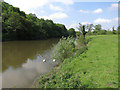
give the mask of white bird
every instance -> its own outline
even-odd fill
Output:
[[[53,62],[56,62],[56,59],[53,59]]]
[[[46,62],[45,58],[44,60],[43,58],[43,62]]]

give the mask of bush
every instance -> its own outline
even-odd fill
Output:
[[[88,43],[91,39],[92,38],[86,38],[86,40],[83,36],[83,35],[79,36],[77,38],[78,49],[79,49],[83,46],[87,45]]]
[[[67,58],[71,56],[73,53],[75,49],[74,38],[70,37],[66,38],[64,37],[63,36],[61,40],[60,38],[60,41],[56,44],[58,45],[54,45],[54,47],[52,49],[52,58],[59,60],[57,61],[62,61]]]
[[[107,35],[112,35],[113,34],[112,31],[107,31]]]
[[[102,35],[106,35],[107,31],[105,30],[100,30],[100,34]]]
[[[87,50],[88,50],[88,47],[86,46],[82,46],[79,51],[78,49],[75,54],[75,57],[79,56],[81,54]]]
[[[83,36],[84,35],[81,35],[77,37],[77,41],[78,45],[84,46],[83,45],[85,44],[85,40]]]

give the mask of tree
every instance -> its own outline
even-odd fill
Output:
[[[80,47],[86,45],[86,41],[85,36],[87,32],[85,31],[86,27],[86,26],[79,23],[79,27],[77,27],[80,33],[79,37],[77,34],[77,37],[78,49],[80,49]]]
[[[104,35],[108,32],[105,30],[100,30],[100,32],[98,32],[102,35]]]
[[[76,37],[76,33],[74,28],[70,28],[68,31],[69,36],[71,36]]]
[[[94,26],[95,30],[100,31],[101,29],[101,25],[99,24]]]
[[[81,34],[85,40],[85,36],[87,32],[85,30],[85,25],[83,25],[79,23],[79,25],[78,29]]]
[[[80,33],[79,32],[80,35],[78,36],[80,36],[82,32],[82,27],[84,26],[80,23],[79,22],[79,27],[76,28],[78,29]]]
[[[117,33],[120,34],[120,24],[117,29]]]
[[[83,28],[82,33],[85,40],[85,36],[87,32],[85,30],[85,25],[83,25]]]
[[[92,32],[95,34],[99,34],[99,33],[101,29],[101,25],[99,24],[94,26],[95,30]]]
[[[112,27],[112,33],[115,34],[116,34],[116,29],[115,31],[114,27]]]
[[[55,24],[57,25],[57,29],[60,34],[60,37],[64,36],[67,37],[68,35],[68,33],[66,27],[62,24]]]
[[[3,31],[2,38],[4,40],[27,40],[44,39],[58,37],[66,36],[66,37],[68,36],[68,32],[65,26],[66,25],[61,24],[57,24],[55,23],[51,20],[46,20],[37,18],[37,16],[36,15],[31,13],[26,15],[24,11],[20,11],[19,8],[15,7],[12,6],[5,2],[2,2],[2,33]]]
[[[20,12],[19,8],[11,6],[8,8],[8,11],[9,13],[14,12],[20,13]]]
[[[86,29],[87,27],[88,33],[88,35],[91,35],[91,31],[93,27],[93,24],[87,24]]]

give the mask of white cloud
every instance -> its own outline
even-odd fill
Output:
[[[90,22],[81,22],[82,25],[91,24]]]
[[[76,32],[77,30],[78,32],[77,26],[78,28],[78,24],[74,23],[70,25],[69,28],[70,30],[70,28],[74,28]]]
[[[111,6],[107,9],[110,10],[118,10],[118,7],[120,7],[120,4],[116,3],[115,3],[111,4]]]
[[[118,9],[118,4],[116,3],[117,4],[113,3],[115,4],[111,4],[111,7],[116,8],[117,7]]]
[[[31,12],[30,11],[30,9],[34,8],[41,7],[49,3],[49,0],[4,0],[7,2],[11,4],[16,7],[17,7],[21,8],[19,9],[26,12],[27,13]]]
[[[94,24],[101,24],[103,28],[107,30],[111,28],[109,27],[114,27],[112,26],[117,27],[118,27],[118,23],[119,25],[118,20],[120,21],[120,18],[116,17],[115,18],[107,19],[103,18],[99,18],[95,20],[94,19]]]
[[[94,19],[94,23],[109,23],[113,20],[109,19],[99,18],[95,20]]]
[[[57,6],[54,6],[51,4],[49,5],[51,10],[59,11],[63,11],[63,9]]]
[[[51,19],[63,19],[68,17],[68,15],[64,13],[58,12],[59,13],[54,13],[48,16],[38,16],[38,18]]]
[[[100,13],[104,11],[100,8],[99,8],[93,11],[83,10],[82,9],[78,12],[85,13]]]
[[[100,7],[99,9],[94,10],[93,13],[101,13],[103,11]]]
[[[75,24],[71,24],[70,27],[71,28],[76,28],[77,26],[77,24],[73,23]]]
[[[117,17],[112,19],[115,21],[118,21],[119,18]]]
[[[74,3],[74,1],[72,0],[53,0],[54,2],[58,2],[62,3],[66,5],[73,5]]]
[[[70,5],[74,4],[74,1],[72,0],[3,0],[6,2],[16,7],[19,7],[20,9],[20,10],[24,11],[28,14],[29,13],[31,13],[31,9],[36,9],[34,8],[42,7],[46,5],[48,5],[54,2],[58,2],[66,5]],[[55,7],[55,9],[59,9],[60,11],[60,8],[59,7]]]
[[[116,22],[120,21],[120,17],[118,17],[111,19],[114,21],[118,21]]]
[[[120,17],[114,17],[116,18],[109,19],[99,18],[95,20],[94,19],[94,23],[107,23],[116,22],[120,21]]]
[[[62,19],[63,18],[67,18],[68,17],[67,14],[59,12],[60,13],[55,13],[50,15],[51,18]]]
[[[79,11],[82,13],[90,13],[90,11],[82,10]]]

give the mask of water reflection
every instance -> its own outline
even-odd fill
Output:
[[[2,81],[3,85],[3,89],[5,87],[11,87],[9,88],[16,87],[18,88],[23,87],[30,87],[30,84],[31,86],[34,80],[38,75],[43,74],[46,72],[48,72],[50,68],[52,68],[53,65],[50,64],[54,64],[49,62],[53,60],[48,61],[44,63],[43,61],[42,63],[42,58],[38,58],[37,56],[37,60],[32,60],[28,59],[27,62],[28,63],[22,64],[22,67],[21,68],[17,68],[15,69],[11,67],[8,68],[10,69],[7,69],[3,74],[3,78],[2,76],[3,82]]]
[[[24,63],[26,63],[26,61],[28,58],[32,60],[33,60],[36,55],[39,54],[43,54],[45,50],[50,49],[50,47],[51,47],[53,43],[57,43],[58,39],[51,39],[47,40],[33,41],[18,41],[8,42],[4,42],[2,48],[2,71],[4,71],[10,67],[11,66],[15,68],[19,67]]]
[[[50,58],[50,54],[51,50],[50,49],[52,46],[52,44],[56,44],[58,41],[58,39],[48,39],[50,40],[33,41],[24,41],[4,42],[3,45],[2,52],[3,50],[2,58],[3,56],[2,63],[2,70],[3,68],[2,77],[2,87],[5,88],[10,88],[14,87],[21,88],[27,88],[31,86],[33,82],[36,77],[47,72],[52,68],[54,64]],[[41,61],[45,58],[46,60],[46,62]]]

